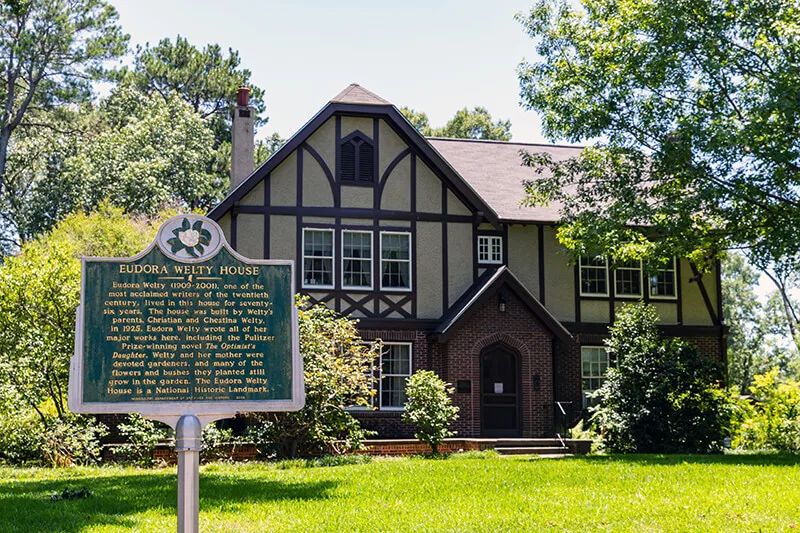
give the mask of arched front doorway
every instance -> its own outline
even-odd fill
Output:
[[[504,345],[495,345],[487,348],[481,353],[481,435],[488,437],[516,437],[521,435],[520,410],[519,353]]]

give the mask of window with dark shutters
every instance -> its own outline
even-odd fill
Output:
[[[340,153],[341,157],[341,182],[364,183],[374,183],[374,149],[372,143],[358,131],[342,140]]]

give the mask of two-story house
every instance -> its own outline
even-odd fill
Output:
[[[702,275],[683,259],[650,273],[635,263],[610,265],[600,257],[585,258],[572,266],[557,239],[558,209],[522,207],[523,182],[537,175],[521,165],[520,150],[545,151],[560,159],[577,155],[578,147],[422,137],[393,105],[354,83],[336,96],[267,161],[249,175],[208,215],[220,223],[233,247],[248,257],[296,260],[297,286],[313,300],[359,320],[364,339],[382,338],[386,346],[377,370],[380,377],[374,409],[356,413],[364,425],[387,437],[409,436],[411,430],[400,422],[406,378],[419,369],[432,369],[456,388],[454,403],[461,408],[455,428],[461,436],[552,436],[556,402],[569,402],[578,413],[588,392],[597,388],[610,361],[601,343],[620,304],[642,300],[657,307],[667,334],[688,338],[709,355],[723,360],[725,345],[718,270]]]

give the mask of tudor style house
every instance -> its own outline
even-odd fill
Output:
[[[653,304],[660,314],[665,332],[692,341],[705,353],[724,361],[725,328],[722,322],[719,272],[701,274],[686,260],[678,259],[655,272],[645,272],[639,263],[609,264],[601,257],[588,257],[571,266],[556,236],[558,209],[522,207],[523,182],[537,175],[521,164],[520,151],[548,152],[556,159],[577,155],[576,147],[458,139],[424,138],[392,104],[354,83],[332,99],[271,158],[251,173],[252,166],[234,180],[234,190],[208,215],[219,222],[233,247],[248,257],[296,260],[297,287],[312,299],[358,320],[363,339],[383,339],[386,348],[376,371],[380,376],[374,409],[356,412],[363,424],[385,437],[409,437],[413,430],[401,422],[406,378],[419,369],[432,369],[456,388],[454,402],[461,410],[454,428],[461,437],[553,436],[559,406],[576,416],[586,404],[586,394],[598,387],[610,362],[601,344],[616,311],[624,303],[642,300]],[[246,94],[240,96],[233,125],[252,137]]]

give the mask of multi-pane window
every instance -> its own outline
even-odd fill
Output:
[[[372,232],[364,231],[342,231],[342,288],[372,288]]]
[[[585,408],[592,403],[592,399],[587,397],[588,394],[599,389],[605,379],[605,375],[609,365],[609,357],[605,347],[589,346],[581,346],[583,403]]]
[[[591,296],[608,296],[608,272],[606,258],[599,256],[593,257],[581,257],[580,262],[580,294]]]
[[[676,285],[676,263],[674,258],[661,268],[656,269],[650,276],[650,296],[654,298],[677,298]]]
[[[411,290],[411,258],[410,233],[400,232],[381,232],[381,288],[393,290]]]
[[[411,344],[404,344],[384,343],[384,350],[381,357],[380,402],[380,408],[403,408],[406,401],[406,380],[411,376]]]
[[[333,230],[323,229],[303,229],[303,288],[333,288],[333,258],[334,254],[333,235]]]
[[[498,264],[502,264],[502,237],[498,236],[478,236],[478,263]]]
[[[627,261],[615,263],[615,295],[625,297],[642,297],[642,274],[641,261],[637,260]]]
[[[374,151],[373,146],[369,140],[359,132],[347,137],[343,140],[340,148],[341,166],[341,182],[362,183],[370,183],[374,182]]]

